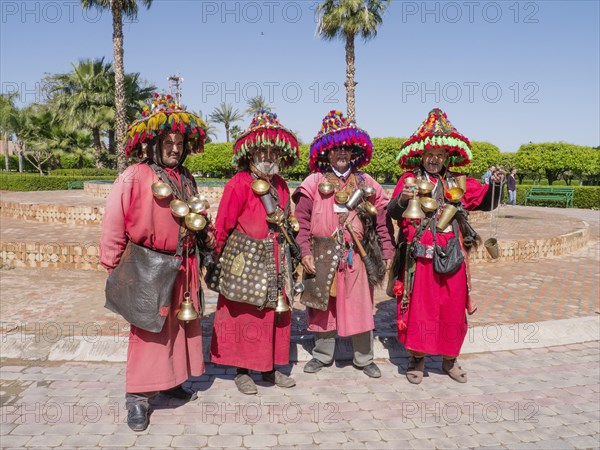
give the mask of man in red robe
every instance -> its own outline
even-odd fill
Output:
[[[184,201],[197,194],[197,186],[189,171],[182,165],[188,153],[203,144],[205,132],[200,118],[183,110],[173,102],[171,96],[161,97],[156,96],[153,112],[144,111],[141,119],[130,125],[127,135],[126,154],[136,151],[141,158],[144,154],[142,144],[148,153],[144,161],[130,166],[116,179],[107,201],[102,227],[100,248],[102,265],[112,272],[118,265],[129,241],[163,253],[175,254],[179,243],[180,231],[185,232],[182,238],[182,263],[176,277],[170,304],[160,309],[160,316],[166,316],[162,331],[153,333],[131,324],[130,330],[126,372],[126,404],[128,411],[128,424],[133,431],[144,431],[149,424],[148,409],[153,398],[159,393],[185,400],[192,400],[197,395],[183,389],[181,385],[191,376],[200,376],[204,371],[201,324],[199,319],[183,322],[177,318],[185,294],[189,294],[196,311],[200,309],[197,243],[214,247],[214,236],[209,231],[200,240],[196,234],[182,225],[183,219],[174,216],[169,203],[175,198]],[[152,186],[159,181],[173,193],[160,198],[154,196]]]
[[[448,167],[468,164],[472,158],[469,140],[456,131],[442,110],[433,109],[420,127],[402,146],[398,159],[400,166],[409,170],[401,176],[388,207],[390,217],[397,219],[404,239],[399,240],[399,257],[404,258],[404,263],[399,270],[395,291],[398,297],[398,337],[409,353],[407,376],[409,383],[418,384],[423,380],[426,354],[441,354],[443,358],[442,368],[455,382],[467,382],[466,372],[459,366],[457,359],[468,329],[465,311],[471,314],[476,308],[472,306],[469,297],[470,277],[468,267],[468,251],[481,240],[467,222],[468,210],[493,210],[500,202],[502,173],[493,173],[490,185],[482,185],[476,180],[450,171]],[[446,269],[435,264],[436,245],[443,254],[450,254],[449,248],[455,243],[460,250],[455,253],[454,267]],[[436,201],[434,211],[420,214],[420,200],[415,197],[415,189],[419,189]],[[410,199],[414,208],[406,213]],[[442,225],[445,216],[452,220]],[[420,182],[430,182],[423,185],[414,185]]]
[[[286,305],[290,296],[289,269],[290,262],[289,242],[281,228],[287,226],[289,215],[289,190],[287,184],[278,174],[280,164],[288,166],[298,161],[298,143],[295,135],[281,125],[274,113],[261,111],[255,115],[249,128],[235,141],[233,162],[240,170],[225,186],[216,219],[216,251],[221,269],[220,274],[208,280],[208,286],[219,291],[211,345],[211,362],[236,367],[235,383],[239,391],[245,394],[256,394],[258,390],[248,370],[260,371],[263,380],[285,388],[293,387],[296,381],[274,368],[289,364],[291,328],[291,310],[279,312],[274,308]]]
[[[297,205],[295,214],[300,225],[298,237],[305,277],[305,290],[300,301],[307,306],[308,330],[315,332],[315,345],[311,359],[304,367],[305,372],[314,373],[333,363],[336,336],[352,336],[353,365],[370,377],[377,378],[382,374],[374,362],[373,339],[373,303],[374,285],[381,282],[393,256],[392,220],[386,220],[386,207],[389,200],[382,188],[373,178],[358,170],[370,161],[374,149],[367,133],[346,120],[340,111],[331,111],[323,120],[323,126],[310,147],[310,168],[314,173],[305,179],[293,196]]]

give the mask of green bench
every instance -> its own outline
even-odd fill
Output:
[[[83,189],[84,185],[84,181],[80,180],[78,181],[68,181],[67,186],[68,190],[77,189]]]
[[[574,187],[540,187],[534,186],[526,193],[524,205],[527,205],[528,200],[546,200],[565,201],[565,207],[573,206]]]

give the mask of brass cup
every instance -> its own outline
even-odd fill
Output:
[[[341,205],[345,205],[349,198],[349,195],[347,191],[343,190],[335,193],[335,202]]]
[[[172,191],[171,187],[167,184],[161,181],[157,181],[151,185],[151,189],[155,198],[159,199],[163,199],[167,198],[172,195]]]
[[[190,209],[191,212],[197,214],[202,212],[207,209],[207,204],[206,200],[203,200],[196,196],[194,196],[188,200],[188,205]]]
[[[265,195],[269,190],[270,186],[268,182],[262,179],[258,179],[253,181],[251,187],[255,194],[260,195]]]
[[[498,259],[500,255],[497,239],[493,238],[488,238],[484,243],[484,245],[488,253],[492,259]]]
[[[368,214],[372,216],[376,216],[378,213],[377,209],[372,203],[368,201],[364,201],[362,205],[364,209]]]
[[[456,207],[450,204],[445,204],[444,208],[436,226],[438,230],[443,231],[451,222],[455,215],[457,211]]]
[[[193,231],[200,231],[204,229],[207,223],[206,219],[203,215],[192,212],[185,216],[184,222],[187,228]]]
[[[369,197],[375,194],[376,190],[375,188],[369,185],[364,185],[362,188],[362,189],[364,193],[365,197]]]
[[[419,180],[416,185],[419,195],[425,196],[426,195],[430,194],[433,190],[435,186],[430,182],[425,180]]]
[[[461,175],[454,178],[456,183],[459,188],[463,190],[463,193],[466,192],[466,175]]]
[[[404,186],[411,188],[416,186],[417,182],[417,179],[413,177],[409,177],[404,180]]]
[[[184,202],[180,200],[176,199],[175,199],[170,202],[170,208],[172,212],[173,215],[177,217],[185,217],[190,211],[189,206]]]
[[[331,183],[327,182],[323,182],[318,185],[318,189],[321,194],[325,195],[329,195],[333,193],[334,191],[334,187]]]
[[[446,193],[446,199],[447,197],[450,201],[457,202],[463,197],[465,192],[462,188],[458,187],[454,187],[449,189]]]
[[[299,231],[300,227],[299,223],[295,216],[292,214],[291,214],[288,220],[291,228],[296,234]]]
[[[437,210],[439,205],[437,201],[429,197],[421,197],[420,200],[422,210],[426,213],[430,213],[435,211]]]

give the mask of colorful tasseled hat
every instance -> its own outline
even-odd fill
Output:
[[[148,106],[143,107],[141,118],[129,125],[125,138],[125,153],[127,157],[134,151],[140,150],[143,144],[149,144],[157,137],[170,132],[187,135],[192,153],[202,151],[206,137],[206,123],[198,116],[186,111],[176,103],[171,95],[160,95],[155,92],[151,112]]]
[[[272,147],[280,150],[280,161],[282,165],[289,167],[295,164],[299,159],[299,146],[296,136],[290,131],[281,125],[276,114],[270,111],[261,110],[254,115],[250,125],[238,138],[234,145],[234,151],[233,162],[234,166],[238,166],[241,159],[250,159],[253,151],[258,148],[265,147]]]
[[[421,158],[425,149],[437,149],[442,148],[448,150],[448,166],[461,166],[469,164],[472,158],[471,146],[469,140],[458,132],[451,123],[444,112],[437,108],[429,112],[427,119],[423,122],[414,134],[406,141],[402,145],[397,158],[400,166],[408,169],[418,167],[421,163]]]
[[[339,147],[350,147],[352,150],[352,159],[351,164],[353,169],[357,169],[366,165],[370,162],[373,152],[373,145],[367,132],[359,128],[352,122],[350,122],[344,117],[342,112],[332,110],[327,114],[323,120],[321,129],[313,141],[310,147],[310,156],[309,167],[311,171],[323,172],[328,170],[330,165],[328,157],[329,150]]]

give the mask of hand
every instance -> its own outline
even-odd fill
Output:
[[[404,186],[399,199],[399,204],[403,206],[406,205],[409,200],[414,198],[414,188]]]
[[[310,274],[315,274],[316,272],[313,255],[307,255],[302,257],[301,263],[305,271]]]
[[[503,170],[497,170],[492,174],[491,179],[491,181],[497,184],[500,184],[504,178],[505,173],[504,172]]]
[[[204,242],[206,246],[209,250],[213,250],[216,246],[216,239],[214,235],[214,233],[209,231],[206,235]]]
[[[389,271],[391,269],[392,265],[392,260],[390,259],[386,260],[384,260],[385,265],[386,269],[386,271]]]

